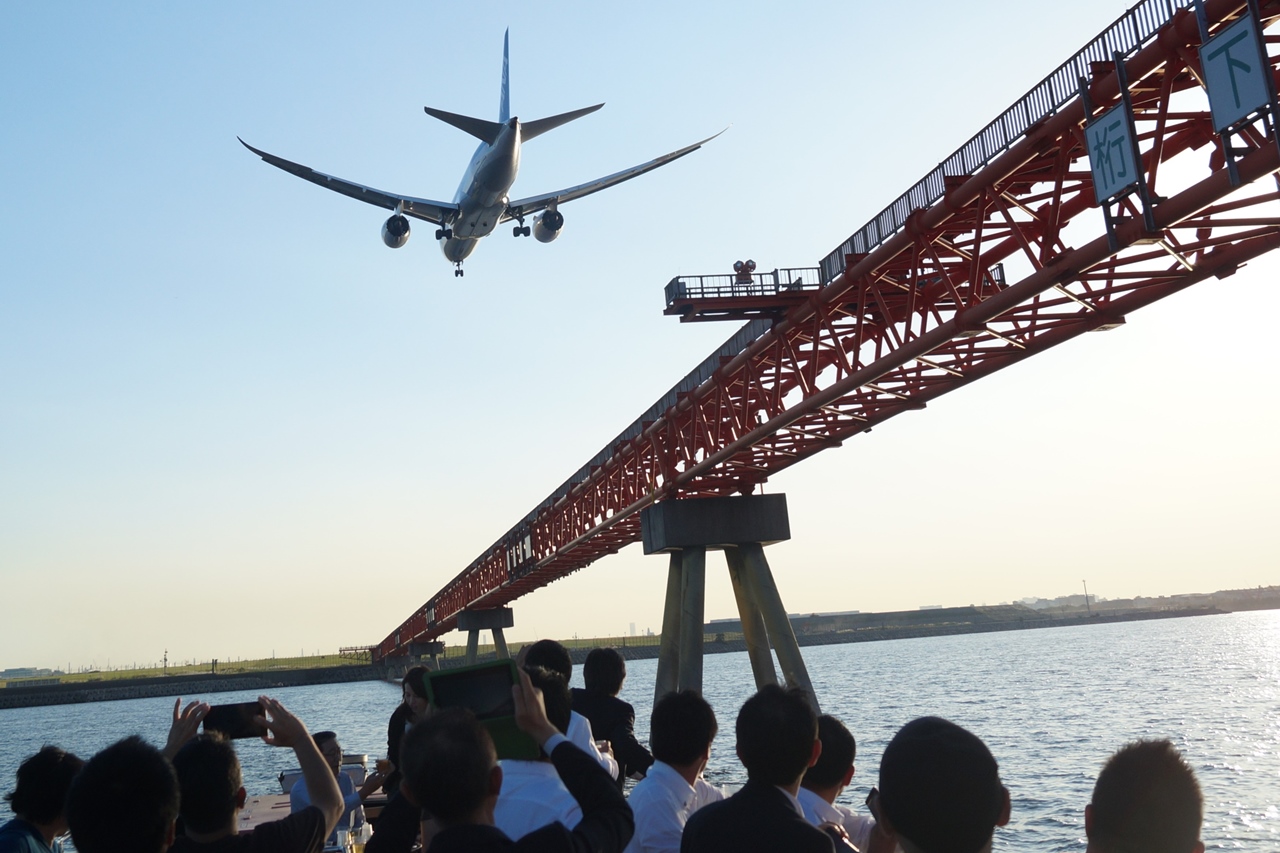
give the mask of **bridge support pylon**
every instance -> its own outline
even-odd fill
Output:
[[[702,690],[706,550],[723,549],[741,620],[743,636],[757,687],[778,682],[770,647],[775,651],[785,684],[805,691],[816,711],[820,707],[762,546],[790,538],[785,494],[672,500],[652,505],[642,512],[642,535],[645,554],[670,552],[670,559],[654,700],[674,690]]]
[[[426,642],[410,642],[409,647],[409,659],[421,662],[425,659],[429,659],[433,669],[439,669],[438,657],[444,653],[444,643],[439,641],[428,641]]]
[[[465,610],[459,613],[457,627],[468,632],[465,662],[469,665],[477,663],[479,635],[482,630],[491,630],[497,658],[506,659],[511,658],[502,629],[513,627],[514,621],[513,611],[509,608],[494,608],[479,610]]]

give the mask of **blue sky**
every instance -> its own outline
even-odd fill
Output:
[[[7,5],[0,13],[0,156],[7,167],[0,207],[0,576],[7,616],[0,628],[0,666],[92,664],[296,653],[378,641],[733,331],[727,324],[681,325],[662,314],[662,286],[675,274],[720,273],[748,255],[764,268],[810,266],[1125,10],[1123,2],[1073,2],[1070,15],[1028,16],[1023,2],[924,3],[906,15],[872,3],[492,4],[483,11],[421,2],[376,15],[342,4]],[[775,478],[768,489],[789,493],[794,539],[768,551],[788,609],[799,612],[979,603],[1089,590],[1106,598],[1276,583],[1274,389],[1267,319],[1277,313],[1274,260],[1263,259],[1227,281],[1206,283],[1133,316],[1125,329],[1076,341],[975,385]],[[733,126],[705,149],[654,173],[565,207],[566,230],[552,246],[498,234],[481,244],[458,280],[423,226],[396,252],[377,236],[386,214],[271,169],[235,139],[363,184],[449,200],[475,140],[422,114],[423,105],[484,117],[496,114],[503,30],[510,26],[513,112],[531,119],[605,101],[606,109],[529,143],[515,189],[521,196],[581,183]],[[516,603],[516,636],[600,635],[659,628],[666,561],[632,549]],[[733,615],[728,583],[711,571],[708,618]]]

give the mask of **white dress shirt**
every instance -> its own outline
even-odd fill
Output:
[[[848,834],[850,842],[860,850],[866,851],[869,841],[870,835],[875,826],[875,820],[869,816],[858,815],[845,806],[829,803],[817,794],[801,786],[798,793],[798,797],[804,816],[811,824],[818,826],[824,823],[832,823],[842,826]]]
[[[503,781],[494,812],[494,824],[513,840],[517,840],[530,832],[557,821],[572,830],[582,818],[581,808],[561,780],[554,765],[548,761],[533,761],[505,759],[499,762],[503,772]],[[558,734],[547,742],[545,748],[549,753],[564,740]]]
[[[575,711],[571,711],[569,724],[566,736],[570,741],[595,758],[600,765],[609,773],[611,778],[617,779],[619,770],[618,763],[612,755],[602,752],[596,744],[589,720]]]
[[[635,834],[623,853],[678,853],[683,829],[690,815],[706,804],[724,799],[724,793],[699,777],[693,787],[671,766],[661,761],[656,761],[642,780],[632,789],[628,800],[635,817]]]

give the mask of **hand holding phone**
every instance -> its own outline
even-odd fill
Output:
[[[294,747],[311,736],[304,723],[285,708],[279,701],[267,696],[259,696],[259,704],[265,710],[259,714],[258,721],[265,730],[261,733],[262,740],[272,746]]]
[[[172,718],[172,722],[166,745],[163,752],[170,761],[183,746],[195,737],[202,721],[210,709],[209,704],[198,701],[192,701],[183,709],[180,697],[175,700]]]
[[[532,737],[539,747],[559,731],[550,723],[547,716],[542,692],[533,686],[527,672],[522,668],[517,668],[519,683],[512,686],[512,693],[515,706],[515,721],[520,730]]]

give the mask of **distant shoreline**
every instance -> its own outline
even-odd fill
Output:
[[[380,680],[396,677],[397,672],[377,665],[355,664],[345,666],[264,671],[221,675],[211,673],[31,686],[12,685],[0,690],[0,709],[31,707],[155,697],[192,696],[239,690],[261,690],[317,684]],[[893,614],[860,614],[864,618],[881,615],[883,624],[848,630],[805,630],[805,623],[798,619],[797,641],[800,646],[813,646],[1035,629],[1225,614],[1231,611],[1211,607],[1076,614],[1022,620],[961,622],[925,625],[891,624]],[[708,633],[703,654],[720,654],[746,651],[742,639],[728,639],[723,633]],[[618,645],[623,657],[634,660],[657,658],[660,645],[649,643],[641,645]],[[590,648],[571,648],[575,663],[582,663]],[[445,658],[440,665],[447,667],[463,665],[462,656]]]

